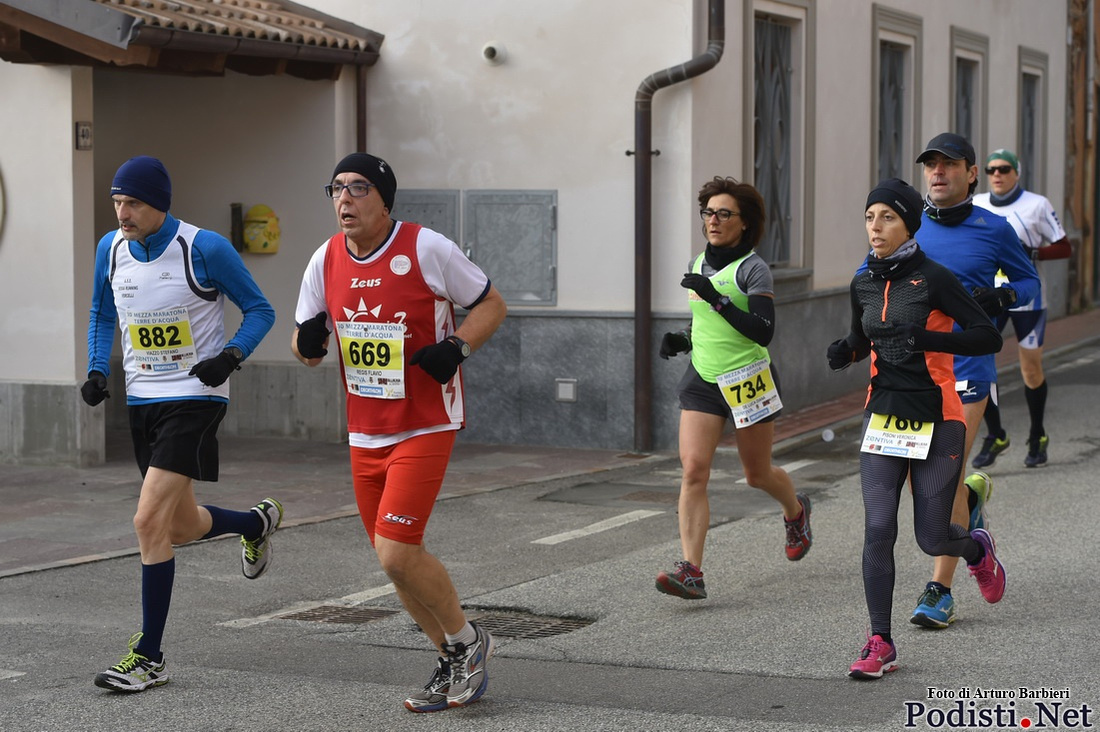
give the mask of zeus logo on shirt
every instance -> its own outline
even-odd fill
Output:
[[[381,283],[381,278],[369,279],[362,279],[357,277],[353,277],[350,284],[351,289],[358,289],[379,286]]]

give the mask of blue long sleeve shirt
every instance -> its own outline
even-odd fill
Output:
[[[225,345],[239,348],[246,360],[275,323],[275,312],[230,242],[215,232],[200,229],[190,250],[196,281],[204,287],[213,288],[222,293],[242,311],[243,319],[238,330]],[[94,269],[93,293],[88,334],[88,371],[98,371],[107,376],[110,372],[109,363],[114,343],[118,316],[110,279],[110,250],[117,232],[110,232],[100,239],[97,245]],[[158,231],[146,238],[146,242],[131,241],[126,243],[132,256],[139,261],[152,262],[162,255],[173,240],[180,223],[168,213],[164,223]]]

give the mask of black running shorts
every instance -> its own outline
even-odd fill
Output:
[[[136,459],[143,478],[150,466],[191,477],[196,480],[217,481],[219,464],[216,432],[227,410],[227,404],[221,401],[201,400],[185,400],[128,406],[131,433]]]
[[[723,417],[732,421],[732,413],[717,384],[705,381],[697,372],[693,365],[689,363],[688,367],[678,386],[680,408],[684,410],[701,412]],[[781,393],[780,380],[773,361],[769,367],[777,392]],[[756,423],[761,423],[773,421],[778,417],[782,410],[777,411]]]

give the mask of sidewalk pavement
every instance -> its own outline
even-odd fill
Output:
[[[131,521],[141,481],[124,434],[110,434],[105,465],[88,468],[37,466],[5,466],[0,477],[0,577],[133,554],[137,552]],[[244,508],[267,495],[279,498],[287,512],[285,527],[356,515],[346,445],[287,439],[222,437],[222,469],[219,483],[196,483],[197,500]],[[548,489],[602,480],[621,479],[676,462],[676,455],[536,446],[469,444],[459,439],[440,496],[442,500],[515,486],[545,483]],[[862,390],[782,416],[776,423],[775,454],[779,455],[820,439],[822,429],[829,428],[837,432],[859,425],[866,391]],[[1094,310],[1048,323],[1045,351],[1049,353],[1072,349],[1100,339],[1100,310]],[[1018,362],[1015,338],[1010,336],[997,360],[1000,374],[1014,374]]]

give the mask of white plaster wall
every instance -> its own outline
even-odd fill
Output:
[[[648,74],[686,61],[705,47],[706,0],[490,1],[458,4],[435,0],[308,0],[308,5],[385,34],[381,60],[368,71],[368,148],[393,162],[401,186],[412,188],[549,188],[559,190],[559,310],[631,311],[633,307],[634,213],[633,168],[635,90]],[[192,78],[117,71],[94,71],[95,150],[85,154],[72,151],[72,122],[88,104],[81,71],[0,63],[0,88],[5,99],[27,100],[22,104],[0,104],[0,175],[4,175],[8,220],[0,234],[0,331],[15,348],[0,350],[0,380],[70,380],[83,374],[93,243],[114,225],[107,189],[116,166],[135,153],[164,158],[174,181],[174,215],[228,234],[230,202],[270,204],[281,217],[282,250],[274,256],[245,255],[246,262],[277,310],[277,324],[256,355],[264,361],[290,361],[287,343],[301,272],[311,253],[335,229],[332,210],[319,192],[335,161],[354,146],[354,69],[334,83],[279,77]],[[727,0],[725,53],[718,67],[703,76],[657,92],[653,100],[653,186],[654,310],[686,313],[678,276],[689,256],[702,246],[694,196],[700,183],[715,174],[745,177],[743,109],[753,98],[744,85],[745,0]],[[866,248],[861,216],[869,180],[872,28],[870,3],[853,0],[818,6],[814,62],[817,72],[816,138],[812,141],[814,289],[843,287]],[[1049,54],[1047,195],[1059,209],[1063,198],[1065,79],[1065,1],[993,0],[893,0],[883,4],[924,17],[924,58],[920,139],[926,140],[949,124],[950,25],[990,36],[989,142],[997,146],[1016,139],[1016,79],[1020,44]],[[481,60],[481,46],[492,40],[508,51],[507,62],[494,67]],[[74,258],[73,271],[58,272],[50,264]],[[66,180],[43,196],[39,180]],[[83,224],[88,206],[94,206],[94,226]],[[95,162],[89,191],[87,156]]]
[[[699,51],[692,46],[695,8],[706,4],[689,0],[556,0],[552,2],[485,0],[475,3],[393,0],[310,0],[309,5],[385,34],[380,62],[369,71],[368,147],[392,163],[401,186],[413,188],[505,189],[558,189],[558,310],[632,311],[633,307],[634,216],[634,159],[624,154],[634,148],[634,94],[648,74],[686,61]],[[694,209],[691,152],[692,119],[687,85],[658,91],[655,97],[652,146],[663,153],[654,160],[654,249],[680,272],[689,254]],[[506,62],[491,66],[480,57],[483,44],[497,40],[507,50]],[[654,281],[672,293],[665,273]]]
[[[90,114],[90,73],[85,69],[20,65],[0,62],[0,154],[0,175],[4,180],[5,220],[0,235],[0,330],[7,347],[0,349],[0,380],[30,383],[68,383],[83,375],[82,339],[74,334],[74,321],[88,292],[74,277],[76,244],[83,230],[91,230],[86,208],[76,200],[91,167],[88,153],[74,151],[74,119]]]
[[[311,6],[386,34],[380,62],[370,70],[369,147],[394,163],[402,186],[429,188],[555,188],[559,190],[559,309],[629,311],[633,306],[633,160],[622,153],[633,148],[633,95],[648,73],[684,62],[705,48],[706,0],[630,0],[534,2],[495,0],[458,4],[440,0],[404,1],[309,0]],[[748,178],[742,108],[752,104],[752,89],[745,86],[743,48],[753,29],[743,22],[752,0],[726,1],[726,51],[718,66],[703,76],[660,91],[654,96],[653,147],[662,150],[653,167],[654,310],[669,312],[686,310],[676,277],[692,252],[702,247],[693,194],[713,174]],[[813,217],[809,232],[814,290],[845,286],[867,249],[862,217],[874,139],[871,115],[872,4],[861,0],[817,4],[812,62],[816,69],[815,137],[810,141]],[[1023,45],[1049,54],[1047,194],[1059,209],[1063,199],[1066,0],[1038,3],[1031,0],[889,0],[879,3],[923,18],[922,106],[917,117],[922,142],[950,127],[951,26],[990,37],[988,134],[991,145],[1016,140],[1018,49]],[[505,64],[490,67],[479,58],[482,44],[499,40],[510,53]],[[909,181],[923,191],[921,171],[914,165]],[[593,267],[593,257],[623,266]]]
[[[245,213],[253,204],[268,204],[279,216],[282,235],[278,254],[242,254],[244,261],[275,309],[277,321],[253,357],[265,361],[291,360],[289,344],[301,275],[310,256],[336,229],[331,202],[322,194],[339,151],[353,147],[353,126],[336,116],[336,98],[353,92],[349,79],[354,78],[354,69],[346,69],[339,83],[273,76],[253,77],[232,73],[212,78],[175,77],[118,71],[96,71],[95,239],[117,227],[109,197],[110,182],[119,165],[133,155],[148,154],[163,160],[173,185],[172,215],[228,237],[230,233],[230,203],[241,202]],[[241,320],[235,307],[227,302],[227,335],[233,332]]]

